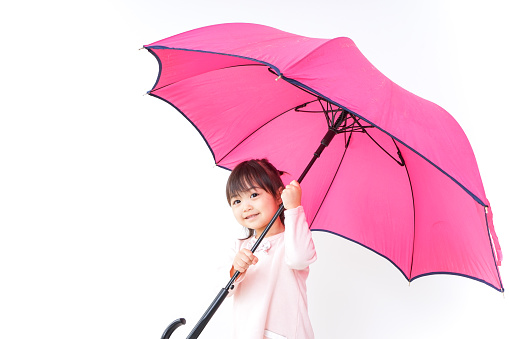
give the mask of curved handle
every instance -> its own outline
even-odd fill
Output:
[[[161,339],[168,339],[175,330],[179,327],[186,324],[186,320],[183,318],[179,318],[172,322],[165,330],[162,335]]]

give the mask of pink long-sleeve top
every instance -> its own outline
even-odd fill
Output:
[[[233,309],[234,315],[234,339],[240,339],[285,338],[290,339],[313,339],[314,335],[308,314],[307,303],[306,280],[309,273],[309,265],[316,260],[316,253],[310,230],[308,226],[303,208],[299,207],[285,211],[285,232],[265,238],[257,249],[255,253],[259,260],[257,264],[249,267],[247,271],[238,278],[234,285],[234,289],[228,295],[234,295]],[[253,237],[245,240],[237,240],[232,251],[232,259],[239,250],[243,248],[251,249],[257,239]]]

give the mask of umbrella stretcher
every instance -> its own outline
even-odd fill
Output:
[[[493,224],[492,211],[484,190],[475,157],[465,134],[453,117],[442,108],[405,90],[391,81],[375,68],[348,38],[322,39],[303,37],[265,26],[252,24],[221,24],[193,30],[144,46],[159,62],[159,75],[150,95],[168,102],[193,124],[209,147],[216,165],[230,170],[245,159],[266,158],[279,169],[289,173],[287,180],[301,175],[304,205],[311,230],[331,233],[352,241],[389,260],[409,282],[421,277],[437,274],[449,274],[475,279],[503,293],[503,286],[498,269],[503,256]],[[167,338],[184,321],[178,320],[162,335]],[[219,305],[233,283],[233,278],[218,296]],[[199,323],[188,338],[196,338],[205,325]],[[202,319],[206,323],[213,313],[213,303]]]

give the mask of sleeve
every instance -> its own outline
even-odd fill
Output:
[[[292,269],[301,270],[306,268],[317,259],[314,243],[312,239],[311,231],[309,229],[303,207],[299,205],[299,207],[285,211],[285,260],[287,265]]]

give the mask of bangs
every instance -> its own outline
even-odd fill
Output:
[[[264,167],[261,164],[252,162],[246,162],[238,165],[231,173],[226,186],[226,194],[229,205],[231,200],[231,198],[236,196],[243,192],[247,191],[252,188],[260,188],[268,192],[276,198],[278,190],[283,185],[278,172],[276,175],[277,180],[274,180]]]

